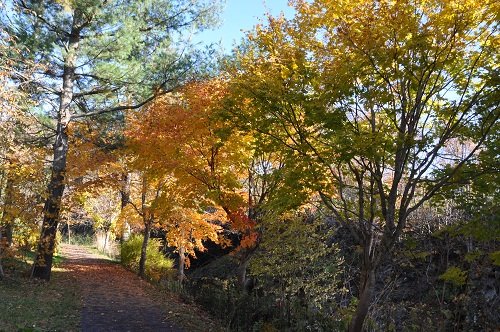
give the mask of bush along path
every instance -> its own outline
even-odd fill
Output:
[[[193,331],[217,331],[216,325],[194,307],[185,304],[171,296],[165,300],[164,293],[160,299],[154,286],[145,281],[116,263],[96,254],[91,253],[86,247],[64,244],[60,246],[65,260],[64,267],[74,275],[82,296],[81,331],[166,331],[170,332]],[[190,323],[195,325],[183,326],[179,322],[186,321],[186,317],[181,316],[188,313]]]

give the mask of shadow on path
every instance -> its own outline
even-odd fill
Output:
[[[70,270],[75,277],[82,294],[82,301],[83,305],[81,317],[81,330],[85,332],[116,331],[124,332],[145,331],[157,331],[182,332],[183,330],[171,322],[166,320],[160,304],[151,299],[145,291],[150,285],[131,272],[119,265],[96,254],[89,252],[87,248],[74,245],[61,244],[62,253],[67,259],[64,264],[66,268]]]

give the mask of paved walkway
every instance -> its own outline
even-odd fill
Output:
[[[86,248],[74,245],[62,244],[61,248],[64,256],[69,259],[65,262],[65,267],[72,271],[81,290],[83,306],[81,317],[81,330],[85,332],[118,331],[122,332],[149,331],[183,332],[183,330],[165,318],[166,316],[160,304],[154,301],[145,291],[150,285],[131,272],[119,265],[89,252]]]

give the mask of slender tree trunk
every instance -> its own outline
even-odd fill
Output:
[[[6,245],[10,247],[12,245],[13,233],[13,225],[14,217],[12,213],[13,201],[13,181],[11,177],[7,173],[7,178],[5,190],[4,195],[4,203],[2,217],[0,225],[2,225],[5,236],[6,241]]]
[[[104,247],[103,250],[106,254],[107,251],[108,241],[108,231],[105,231]]]
[[[9,221],[5,226],[5,230],[6,244],[8,247],[12,246],[13,240],[13,218],[9,220]]]
[[[3,240],[1,232],[1,228],[0,231],[0,280],[1,280],[5,277],[2,265],[3,246]]]
[[[179,251],[179,260],[178,275],[178,279],[181,284],[184,281],[185,277],[185,261],[186,259],[185,254],[185,250],[184,246],[180,246]]]
[[[375,271],[371,266],[370,262],[364,262],[362,268],[360,281],[359,298],[358,304],[354,315],[350,323],[349,328],[349,332],[361,332],[363,329],[363,325],[369,309],[372,299],[374,293],[375,281]]]
[[[130,198],[130,188],[131,178],[130,173],[123,173],[122,175],[122,179],[120,192],[121,198],[121,210],[122,210],[126,207],[129,202]],[[121,231],[121,235],[120,238],[121,242],[127,241],[130,235],[130,226],[127,220],[124,220]]]
[[[245,288],[245,284],[247,279],[246,274],[247,270],[250,260],[251,255],[245,255],[239,262],[239,264],[237,268],[237,274],[238,282],[241,287],[242,290],[246,289]]]
[[[146,261],[147,247],[149,240],[152,221],[148,219],[145,223],[144,237],[141,249],[141,254],[139,264],[139,276],[143,278],[144,278],[145,274],[145,267]]]
[[[251,258],[256,250],[258,249],[260,240],[260,234],[258,234],[258,238],[251,248],[240,248],[240,252],[238,253],[239,257],[238,256],[239,264],[237,270],[237,274],[238,282],[242,290],[245,290],[246,276],[247,269]],[[255,207],[249,206],[249,218],[257,220],[256,211]],[[228,207],[223,205],[222,207],[229,219],[233,218],[234,215]]]
[[[61,202],[65,187],[66,162],[68,151],[68,126],[71,119],[71,113],[70,106],[73,96],[73,90],[76,59],[76,53],[79,43],[79,31],[76,25],[76,17],[74,17],[72,30],[68,42],[68,50],[65,59],[63,75],[63,82],[58,113],[55,142],[53,146],[53,156],[51,175],[50,181],[48,185],[47,198],[44,207],[44,215],[37,253],[32,272],[32,277],[46,280],[50,280],[53,254],[55,247],[55,242],[56,232],[60,217]]]
[[[70,224],[68,220],[67,224],[68,240],[68,244],[71,244],[71,235]]]
[[[130,200],[130,191],[131,177],[130,173],[123,173],[122,175],[120,192],[121,196],[121,209],[124,209],[129,202]]]

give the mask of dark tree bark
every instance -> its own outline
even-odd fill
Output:
[[[359,299],[357,307],[349,326],[349,332],[361,332],[363,329],[363,325],[367,315],[374,294],[375,278],[375,270],[372,268],[371,263],[367,262],[362,264],[362,269],[360,278],[359,295]]]
[[[141,278],[145,278],[145,269],[147,254],[147,248],[150,236],[151,227],[152,223],[152,220],[148,219],[145,221],[145,225],[144,236],[143,241],[141,249],[141,254],[139,264],[139,271],[138,273]]]
[[[79,46],[79,31],[76,23],[77,19],[75,14],[73,20],[73,24],[71,33],[68,42],[68,49],[64,65],[63,82],[58,113],[55,142],[53,148],[53,156],[51,178],[48,187],[48,194],[43,211],[44,215],[40,239],[38,246],[37,255],[33,266],[32,277],[45,280],[50,280],[52,261],[55,243],[56,232],[60,217],[61,202],[65,187],[66,163],[69,146],[68,145],[68,126],[71,119],[71,113],[70,106],[73,96],[73,91],[75,71],[75,67],[77,59],[76,53]]]
[[[130,191],[131,177],[130,173],[127,172],[122,174],[121,185],[120,193],[121,197],[121,209],[123,209],[126,207],[130,200]]]
[[[127,172],[122,174],[120,193],[121,197],[121,210],[122,210],[129,204],[130,198],[130,189],[131,177],[130,173]],[[121,231],[120,238],[121,242],[128,240],[128,239],[130,235],[130,227],[127,221],[128,220],[124,220]]]
[[[13,203],[13,181],[7,172],[7,178],[4,195],[4,203],[1,222],[0,225],[3,226],[3,230],[5,237],[5,242],[7,246],[12,246],[13,230],[13,225],[14,217],[11,211]]]
[[[178,275],[178,279],[181,284],[184,281],[185,277],[185,262],[186,258],[185,254],[185,250],[184,246],[180,246],[179,251],[179,260]]]
[[[71,244],[71,232],[69,220],[67,222],[67,230],[68,240],[68,244]]]

